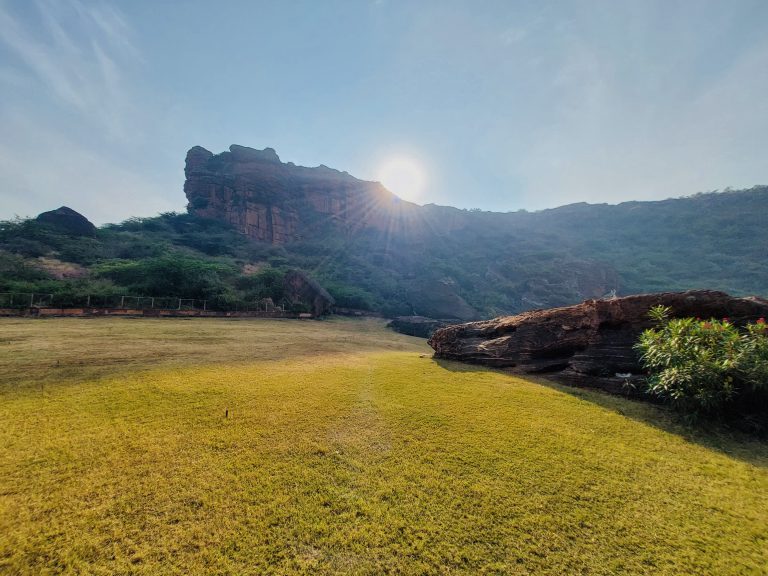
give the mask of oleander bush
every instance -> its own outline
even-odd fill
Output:
[[[669,403],[687,415],[713,417],[738,414],[768,412],[768,327],[763,318],[739,328],[727,319],[670,318],[670,308],[658,306],[650,310],[650,315],[657,323],[656,327],[643,332],[636,346],[641,355],[641,360],[648,373],[648,393]]]

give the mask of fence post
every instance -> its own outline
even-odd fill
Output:
[[[89,295],[88,294],[87,299],[86,307],[90,308],[90,304],[91,296]]]
[[[120,307],[123,308],[124,308],[124,302],[125,296],[121,296],[121,302]]]
[[[203,303],[203,311],[206,311],[207,309],[207,300],[204,300]]]
[[[181,310],[181,300],[179,297],[178,302],[178,310]]]
[[[33,307],[34,299],[34,293],[30,294],[30,304],[29,306],[30,308]]]

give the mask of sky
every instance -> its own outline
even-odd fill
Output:
[[[575,202],[610,203],[678,197],[705,191],[768,184],[768,3],[764,0],[564,0],[560,1],[242,0],[200,1],[0,0],[0,219],[29,216],[66,204],[99,224],[184,209],[183,174],[185,151],[198,144],[218,154],[233,144],[276,149],[282,160],[311,167],[322,163],[370,181],[381,177],[383,166],[408,165],[422,185],[394,191],[414,201],[498,211],[537,210]]]

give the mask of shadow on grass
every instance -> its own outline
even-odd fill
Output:
[[[488,367],[480,365],[434,358],[432,359],[440,368],[453,372],[491,372],[541,385],[595,404],[601,407],[633,420],[681,437],[688,441],[758,467],[768,468],[768,441],[721,424],[709,422],[694,425],[687,422],[678,414],[666,406],[612,394],[592,388],[566,385],[537,375],[515,373],[509,370]]]

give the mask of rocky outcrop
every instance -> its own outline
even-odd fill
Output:
[[[718,291],[688,291],[690,292],[648,294],[605,300],[590,300],[574,306],[532,311],[513,316],[451,326],[437,330],[429,340],[436,357],[511,369],[518,372],[544,374],[567,383],[604,388],[611,391],[619,391],[627,377],[616,374],[638,374],[643,371],[633,347],[640,333],[653,325],[647,313],[655,305],[669,306],[674,317],[727,318],[738,324],[768,316],[768,300],[760,298],[736,298]]]
[[[419,316],[403,316],[394,318],[386,325],[399,333],[424,338],[428,338],[438,329],[453,323],[451,320],[440,320]]]
[[[366,228],[396,233],[408,228],[418,206],[401,200],[378,183],[359,180],[348,174],[323,166],[309,168],[282,162],[273,148],[261,150],[232,144],[229,151],[216,155],[197,145],[187,152],[184,190],[188,200],[188,211],[199,216],[230,222],[241,232],[256,240],[280,244],[304,238],[331,225],[349,231]]]
[[[292,304],[300,304],[309,305],[312,313],[316,316],[321,316],[330,313],[335,302],[334,298],[316,281],[300,271],[295,270],[287,273],[284,278],[284,283],[287,300]]]
[[[53,228],[58,232],[73,236],[81,236],[94,237],[96,234],[96,227],[86,217],[65,205],[55,210],[44,212],[38,215],[36,220]]]

